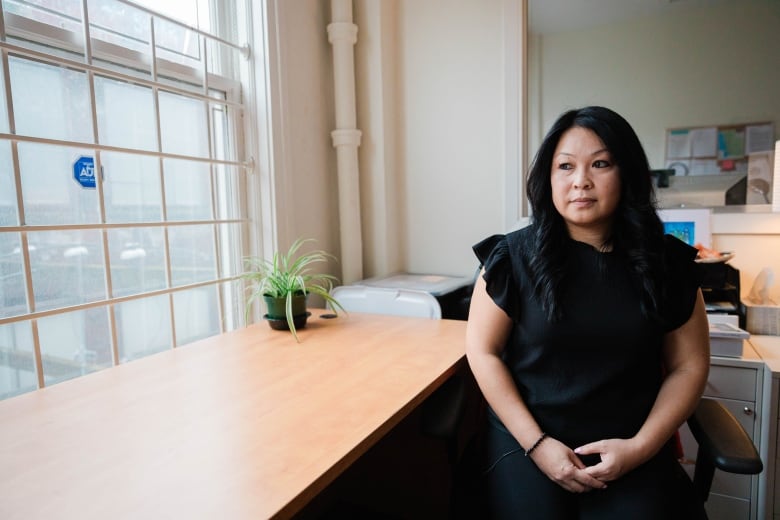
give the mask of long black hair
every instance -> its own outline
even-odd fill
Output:
[[[569,236],[565,222],[554,206],[552,197],[551,176],[554,152],[562,135],[574,126],[591,130],[603,141],[619,171],[620,181],[620,196],[613,220],[611,231],[605,244],[628,261],[636,284],[642,295],[642,313],[649,317],[657,319],[661,294],[664,260],[663,225],[656,212],[656,203],[648,161],[640,140],[631,126],[622,116],[605,107],[590,106],[584,108],[567,111],[558,118],[545,137],[533,161],[527,177],[526,189],[532,212],[532,223],[535,227],[535,247],[531,254],[530,267],[535,279],[534,291],[549,319],[558,320],[562,314],[558,305],[563,280],[566,276],[565,263]]]

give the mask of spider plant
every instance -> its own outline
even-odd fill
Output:
[[[296,329],[295,318],[301,319],[301,315],[293,313],[293,301],[296,296],[304,298],[304,312],[302,321],[305,325],[305,299],[308,294],[313,293],[323,298],[335,312],[339,309],[344,310],[340,303],[329,294],[337,278],[328,274],[310,272],[312,265],[336,257],[320,250],[298,254],[304,243],[315,241],[312,239],[304,239],[298,238],[285,253],[275,252],[270,260],[262,257],[248,257],[244,259],[246,270],[241,276],[249,282],[246,304],[246,319],[253,303],[260,298],[285,299],[285,316],[288,328],[299,343]],[[278,315],[271,318],[280,318]]]

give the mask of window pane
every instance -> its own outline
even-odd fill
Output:
[[[242,236],[241,232],[242,228],[242,224],[236,223],[234,224],[222,224],[218,226],[220,245],[220,259],[221,277],[227,277],[239,275],[243,272],[242,260],[240,256],[235,254],[235,251],[242,251]]]
[[[29,233],[30,246],[35,248],[31,253],[32,279],[36,310],[45,310],[101,300],[106,298],[105,281],[105,272],[103,262],[101,234],[99,230],[63,230],[59,231]]]
[[[212,286],[177,292],[173,294],[174,302],[174,310],[177,344],[182,345],[207,337],[218,334],[220,330],[216,288]]]
[[[223,307],[224,330],[233,330],[243,325],[245,317],[244,312],[244,288],[241,281],[233,281],[221,284],[220,289],[222,297]]]
[[[165,92],[160,92],[159,97],[162,140],[162,148],[164,152],[201,157],[209,157],[207,133],[206,112],[203,101]]]
[[[216,277],[216,264],[214,254],[213,225],[193,225],[191,226],[174,226],[169,229],[170,259],[171,265],[171,282],[174,287],[203,281],[212,280]]]
[[[155,37],[157,57],[192,68],[196,71],[203,69],[200,64],[201,52],[200,47],[201,38],[197,33],[183,26],[155,17]]]
[[[46,386],[112,366],[107,307],[72,312],[45,317],[38,320],[38,328],[44,376],[44,382]]]
[[[24,273],[24,267],[20,235],[16,233],[5,232],[0,234],[0,317],[18,316],[29,312],[26,297],[26,279]],[[32,254],[34,248],[30,247]]]
[[[210,40],[207,43],[208,65],[208,71],[212,74],[230,78],[234,78],[238,76],[240,57],[240,50],[234,47],[226,45],[218,41]]]
[[[212,218],[210,168],[209,164],[190,161],[172,160],[165,159],[163,164],[164,172],[167,216],[169,221],[194,220],[207,220]]]
[[[115,307],[115,312],[117,327],[119,362],[122,363],[172,348],[170,308],[168,296],[164,295],[119,303]]]
[[[102,144],[112,145],[145,150],[157,150],[156,125],[152,89],[97,76],[95,80],[95,89],[98,118],[99,137]]]
[[[18,143],[18,149],[26,223],[31,225],[96,223],[100,222],[97,189],[85,187],[78,183],[74,177],[74,168],[80,157],[94,157],[94,152],[76,149],[28,143]]]
[[[18,225],[18,221],[16,191],[11,153],[11,143],[8,141],[0,141],[0,226],[13,225]]]
[[[108,234],[111,268],[113,296],[122,296],[163,289],[165,288],[165,263],[163,253],[164,247],[163,232],[162,228],[124,228],[109,230]]]
[[[115,0],[89,0],[88,4],[90,27],[90,34],[93,39],[97,39],[147,54],[150,50],[150,16],[133,7]]]
[[[3,5],[6,12],[23,16],[51,26],[58,27],[78,33],[81,29],[81,7],[80,2],[70,1],[64,1],[54,2],[51,0],[4,0]]]
[[[241,180],[239,170],[237,167],[222,165],[216,165],[215,170],[216,198],[217,218],[222,220],[235,219],[241,219],[242,209],[240,195],[243,191],[241,188]]]
[[[105,175],[104,190],[106,218],[107,222],[158,222],[162,220],[161,190],[159,170],[159,159],[152,157],[118,153],[102,152],[101,159]]]
[[[32,332],[29,322],[21,322],[0,326],[0,400],[16,395],[33,390],[37,388],[37,380],[34,361]]]
[[[2,93],[0,107],[0,132],[7,133],[9,132],[9,127],[7,115],[7,109],[5,87],[5,82],[0,80],[0,93]],[[4,66],[2,61],[0,59],[0,78],[4,77],[3,70],[4,72]]]
[[[201,0],[180,0],[163,2],[159,0],[135,0],[136,3],[168,16],[188,25],[204,30],[209,30],[209,18],[208,3]]]
[[[225,105],[211,103],[212,133],[212,151],[214,159],[225,160],[236,160],[231,154],[235,151],[230,145],[230,128],[228,124],[228,112],[229,108]]]
[[[9,63],[15,122],[17,134],[82,142],[93,142],[91,110],[85,73],[10,56]]]

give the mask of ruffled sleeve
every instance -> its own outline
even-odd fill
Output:
[[[473,246],[473,250],[484,269],[484,279],[486,283],[486,289],[488,294],[499,307],[505,311],[508,316],[512,317],[517,316],[519,292],[512,274],[512,264],[506,235],[492,235]]]
[[[674,330],[687,322],[692,314],[696,302],[697,292],[701,283],[701,276],[699,266],[695,261],[697,250],[671,235],[665,235],[665,252],[667,271],[667,290],[664,304],[665,308],[665,315],[668,331]]]

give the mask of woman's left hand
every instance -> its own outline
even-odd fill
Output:
[[[589,455],[598,454],[602,462],[586,468],[587,473],[604,482],[615,480],[640,465],[643,461],[643,457],[635,442],[628,439],[609,439],[593,442],[576,448],[574,452],[579,455]]]

